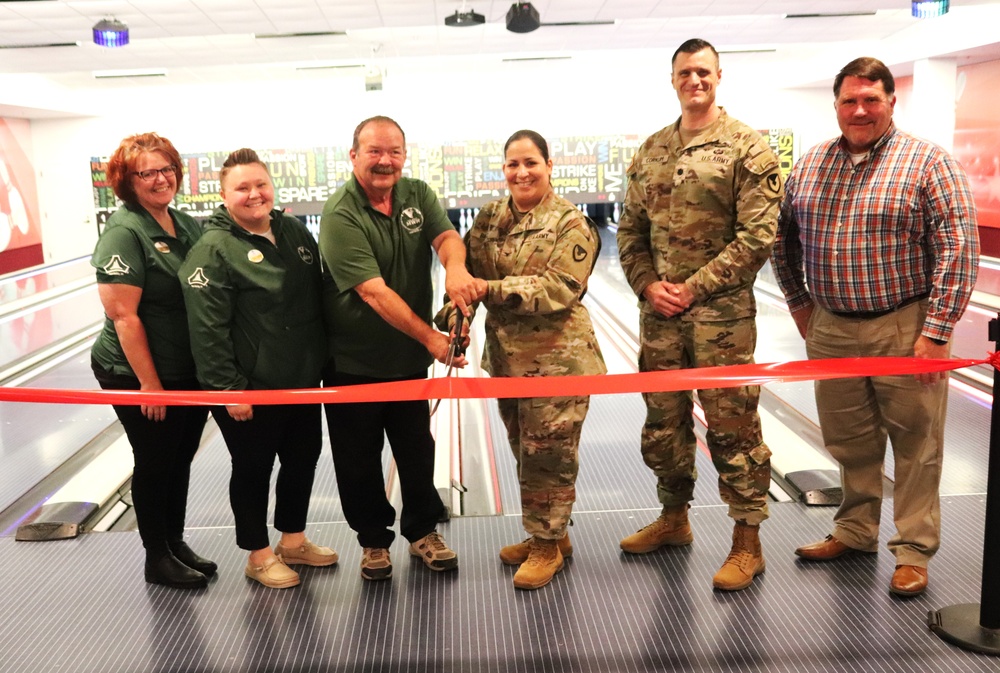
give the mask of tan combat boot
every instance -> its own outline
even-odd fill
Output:
[[[531,542],[534,538],[530,537],[520,542],[515,544],[504,546],[499,553],[500,558],[503,563],[509,565],[518,565],[524,563],[527,559],[529,555]],[[558,541],[558,547],[564,559],[572,556],[573,552],[573,547],[568,533]]]
[[[759,527],[737,522],[734,527],[732,548],[726,560],[713,579],[713,586],[717,589],[731,591],[744,589],[751,584],[755,576],[764,573],[766,566],[759,538]]]
[[[693,540],[693,535],[688,520],[687,512],[690,506],[686,504],[678,507],[664,508],[663,512],[655,521],[620,541],[620,548],[626,552],[636,554],[648,553],[666,545],[673,546],[682,546],[690,544]]]
[[[563,557],[556,540],[549,540],[533,537],[529,544],[529,553],[527,558],[514,575],[513,582],[515,588],[531,590],[539,588],[549,583],[555,574],[562,570],[564,563]]]

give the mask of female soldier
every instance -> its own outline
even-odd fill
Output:
[[[545,376],[603,374],[606,370],[587,310],[580,303],[599,248],[597,234],[574,205],[555,194],[550,184],[552,165],[546,141],[536,132],[525,130],[514,133],[504,146],[504,171],[510,195],[484,206],[467,237],[467,263],[477,280],[478,300],[487,308],[484,366],[493,377]],[[580,433],[589,405],[589,396],[497,400],[518,467],[524,528],[532,537],[501,549],[500,558],[505,564],[521,564],[513,579],[515,588],[536,589],[547,584],[572,552],[567,530],[575,495]],[[439,325],[444,330],[446,316],[454,325],[454,311],[446,304]]]
[[[186,324],[185,309],[177,272],[193,244],[201,236],[201,228],[192,217],[170,207],[178,190],[183,163],[172,142],[151,132],[124,138],[108,162],[108,179],[124,206],[110,216],[90,261],[96,268],[99,295],[106,315],[105,324],[92,349],[92,367],[101,388],[123,390],[192,390],[198,388]],[[190,465],[199,445],[208,411],[205,407],[147,405],[135,406],[117,405],[113,406],[132,447],[134,458],[132,495],[139,532],[146,552],[145,581],[180,588],[207,587],[206,575],[215,574],[216,564],[197,555],[183,540]]]
[[[198,377],[204,388],[217,390],[278,389],[318,387],[326,353],[321,304],[321,279],[317,243],[302,223],[274,208],[274,189],[267,168],[252,149],[241,149],[229,155],[220,173],[222,205],[209,219],[203,236],[180,271]],[[232,457],[230,498],[235,520],[237,545],[251,553],[244,574],[266,586],[281,589],[299,584],[299,577],[289,564],[328,566],[339,559],[332,549],[315,545],[304,534],[315,468],[321,449],[321,405],[259,405],[233,404],[211,409]],[[281,462],[276,485],[275,527],[281,532],[281,542],[271,551],[266,523],[270,477],[276,455]]]

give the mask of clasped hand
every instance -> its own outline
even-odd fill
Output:
[[[656,281],[648,285],[643,292],[644,296],[658,313],[666,317],[673,317],[686,311],[694,301],[694,296],[684,283],[675,284],[667,281]]]

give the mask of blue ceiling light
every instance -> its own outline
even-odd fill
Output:
[[[919,19],[937,17],[946,14],[949,10],[950,0],[912,0],[911,10],[912,16]]]
[[[111,48],[123,47],[129,43],[129,35],[128,28],[126,24],[113,18],[106,18],[93,25],[93,42],[99,46]]]

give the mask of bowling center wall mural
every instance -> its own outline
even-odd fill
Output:
[[[404,175],[425,181],[433,188],[447,210],[474,209],[507,193],[503,170],[503,142],[489,140],[465,140],[439,144],[408,144]],[[637,135],[549,137],[550,155],[554,164],[551,181],[556,192],[577,204],[615,204],[623,201],[626,187],[625,172],[644,138]],[[313,225],[328,197],[350,178],[352,170],[348,146],[258,150],[262,160],[269,166],[275,187],[277,205]],[[184,171],[175,206],[197,218],[207,217],[219,204],[219,172],[228,152],[219,150],[182,155]],[[107,157],[91,159],[95,211],[99,228],[119,205],[106,176]],[[793,163],[793,134],[788,128],[762,131],[780,158],[786,175]]]
[[[28,120],[0,118],[0,275],[39,264],[44,261],[42,249],[39,209],[34,171],[26,138],[30,138],[30,126]]]

